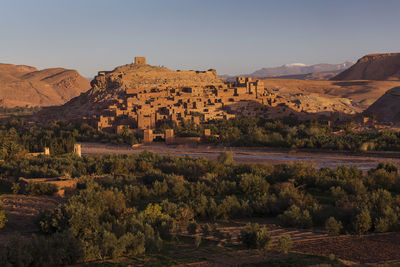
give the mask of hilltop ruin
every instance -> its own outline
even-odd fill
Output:
[[[123,131],[142,131],[148,129],[156,129],[165,123],[178,123],[184,120],[192,121],[197,124],[213,119],[227,119],[237,116],[272,118],[283,117],[293,115],[307,115],[304,109],[303,101],[282,97],[265,88],[264,82],[250,77],[238,77],[235,82],[228,82],[220,79],[213,68],[206,71],[174,71],[164,67],[147,65],[145,57],[136,57],[134,63],[118,67],[111,71],[100,71],[91,83],[92,88],[87,92],[71,100],[63,106],[42,112],[48,118],[67,120],[84,120],[96,128],[102,130],[119,133]],[[309,109],[316,113],[320,111],[329,114],[337,112],[330,107],[335,108],[341,104],[318,110],[312,110],[316,108],[309,105]],[[303,99],[299,96],[295,99]]]

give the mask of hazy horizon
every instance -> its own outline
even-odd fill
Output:
[[[397,52],[400,36],[396,33],[400,24],[398,13],[400,9],[400,2],[392,0],[382,1],[363,0],[343,1],[322,1],[318,0],[296,1],[263,1],[259,0],[243,1],[187,1],[182,0],[160,1],[93,1],[61,0],[17,1],[3,0],[0,12],[0,33],[2,37],[0,44],[0,63],[32,65],[38,68],[62,67],[76,69],[85,77],[91,77],[101,70],[111,70],[117,66],[130,63],[135,56],[146,56],[149,64],[156,65],[163,65],[172,69],[203,69],[216,68],[219,74],[231,74],[249,73],[264,67],[271,67],[294,63],[312,64],[325,63],[335,64],[347,61],[355,61],[363,55],[373,53]]]

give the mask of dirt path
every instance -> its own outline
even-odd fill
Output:
[[[168,145],[155,143],[150,145],[140,145],[133,148],[127,145],[118,145],[94,143],[82,143],[82,155],[89,155],[114,154],[135,154],[140,153],[146,150],[149,151],[166,155],[169,154],[179,156],[205,157],[213,159],[216,159],[221,152],[228,151],[233,152],[235,161],[239,163],[260,163],[279,164],[291,162],[308,162],[313,164],[317,167],[335,167],[341,165],[351,166],[355,165],[362,169],[369,169],[376,166],[379,162],[393,162],[400,167],[400,158],[396,158],[393,154],[379,156],[379,154],[363,155],[352,155],[348,153],[324,152],[305,152],[283,151],[276,151],[266,148],[248,148],[226,147],[199,145],[195,146],[173,145]]]

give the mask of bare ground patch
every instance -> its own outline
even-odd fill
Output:
[[[61,198],[49,196],[38,196],[16,195],[1,195],[0,199],[3,203],[3,208],[6,212],[8,221],[5,227],[0,230],[0,243],[7,242],[10,235],[13,235],[16,231],[24,235],[30,234],[38,231],[37,220],[40,213],[45,210],[52,210],[61,202]]]
[[[381,264],[387,262],[400,261],[400,233],[384,233],[382,234],[372,234],[361,236],[348,236],[334,237],[322,239],[310,240],[300,242],[296,242],[293,251],[310,254],[325,255],[333,254],[342,259],[354,262],[376,264]]]

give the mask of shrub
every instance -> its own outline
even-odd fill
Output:
[[[269,186],[268,182],[260,176],[252,174],[249,174],[245,173],[247,174],[242,174],[241,179],[239,185],[243,193],[247,195],[256,196],[261,195],[268,192]]]
[[[20,184],[18,183],[13,183],[12,187],[11,187],[13,194],[18,194],[20,191]]]
[[[303,192],[299,191],[292,183],[278,183],[274,185],[275,190],[278,192],[278,197],[277,208],[282,212],[284,211],[290,207],[295,204],[299,205],[304,202],[304,196]]]
[[[392,190],[394,185],[396,182],[396,175],[398,175],[394,172],[389,172],[383,168],[380,168],[373,172],[370,176],[371,183],[375,183],[377,188],[381,188],[389,190]]]
[[[336,186],[332,186],[330,189],[330,192],[332,196],[336,199],[340,199],[346,197],[347,194],[346,193],[340,186],[334,187]]]
[[[0,229],[1,229],[6,225],[7,221],[8,221],[4,210],[0,210]]]
[[[173,186],[171,191],[170,191],[173,198],[178,199],[176,200],[181,200],[185,198],[189,195],[189,191],[186,188],[184,182],[177,181]]]
[[[231,152],[221,152],[217,159],[218,163],[222,164],[223,165],[233,165],[234,163],[233,153]]]
[[[193,221],[189,223],[187,227],[187,230],[189,234],[195,234],[197,233],[198,225],[195,221]]]
[[[376,218],[374,222],[374,227],[375,232],[381,233],[389,231],[392,223],[390,222],[388,218]]]
[[[279,238],[279,246],[281,251],[285,254],[287,254],[290,250],[292,248],[293,244],[291,237],[288,235],[284,235]]]
[[[361,179],[356,178],[349,181],[345,184],[345,188],[350,194],[359,195],[365,194],[367,191],[367,189]]]
[[[241,212],[241,205],[237,198],[233,195],[234,196],[228,196],[224,199],[223,199],[221,203],[218,207],[218,212],[220,217],[224,219],[228,219],[231,217],[237,217]]]
[[[264,251],[269,250],[272,244],[272,240],[271,235],[265,227],[263,227],[259,229],[256,234],[256,248]]]
[[[340,233],[343,227],[342,223],[341,222],[336,220],[334,217],[331,217],[327,219],[325,223],[325,230],[329,233],[334,234],[336,235]]]
[[[27,193],[31,195],[54,195],[57,191],[58,193],[58,187],[56,184],[48,183],[35,182],[31,182],[27,184],[26,189]]]
[[[259,225],[256,223],[248,223],[244,229],[241,232],[240,236],[240,240],[244,246],[245,245],[248,248],[256,248],[257,234],[257,233],[259,230]]]
[[[379,163],[376,169],[376,170],[383,169],[387,171],[389,173],[396,173],[397,175],[398,170],[397,166],[394,164],[390,162],[385,162],[383,163]]]
[[[292,205],[291,207],[282,214],[278,216],[281,225],[288,227],[294,227],[307,228],[312,226],[312,219],[310,214],[308,210],[302,210],[298,207],[296,205]]]
[[[354,229],[356,233],[361,234],[366,232],[371,229],[372,223],[371,217],[369,211],[366,209],[362,209],[360,213],[355,217],[354,224]]]
[[[264,250],[268,250],[272,244],[272,239],[270,234],[265,227],[261,227],[256,223],[250,223],[246,225],[246,226],[241,232],[240,239],[243,245],[244,245],[248,248],[254,248]]]
[[[2,208],[2,203],[0,200],[0,229],[2,229],[5,225],[7,223],[7,219],[5,211]]]

